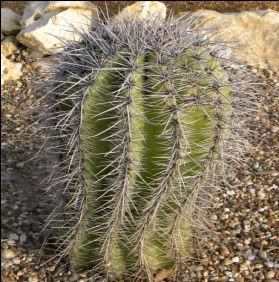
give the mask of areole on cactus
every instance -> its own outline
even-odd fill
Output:
[[[45,86],[49,103],[48,131],[52,133],[51,141],[54,145],[49,150],[59,152],[62,161],[54,168],[59,174],[53,184],[59,204],[50,218],[55,228],[61,222],[61,243],[58,249],[63,255],[69,255],[76,271],[92,269],[94,273],[103,273],[110,279],[151,279],[154,274],[162,269],[175,268],[192,253],[193,240],[197,238],[202,241],[208,228],[208,204],[222,181],[226,181],[226,176],[233,168],[233,163],[239,161],[246,131],[244,126],[247,116],[247,107],[253,100],[251,93],[253,89],[252,79],[240,70],[236,72],[231,63],[222,54],[228,49],[224,44],[212,42],[207,37],[208,31],[193,29],[191,19],[182,21],[169,18],[164,22],[158,19],[146,20],[126,20],[119,19],[100,21],[96,29],[82,34],[83,40],[79,43],[70,42],[63,52],[59,54],[60,64],[51,68]]]

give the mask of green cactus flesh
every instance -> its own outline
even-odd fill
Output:
[[[89,269],[100,264],[117,279],[121,279],[122,274],[134,272],[142,269],[151,274],[161,269],[174,267],[176,259],[185,257],[191,253],[192,220],[187,209],[187,199],[206,177],[206,172],[220,157],[223,141],[227,133],[225,129],[230,115],[232,99],[225,72],[214,57],[194,46],[191,53],[187,50],[178,56],[162,62],[155,53],[148,52],[135,56],[123,51],[111,58],[98,73],[94,82],[87,92],[82,110],[81,143],[81,150],[84,174],[83,179],[86,193],[83,219],[72,252],[72,258],[76,269]],[[194,56],[200,56],[198,61]]]

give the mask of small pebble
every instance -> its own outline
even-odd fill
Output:
[[[257,194],[258,198],[261,200],[265,199],[265,195],[266,197],[265,193],[261,192],[263,191],[258,191]]]
[[[19,240],[19,236],[17,234],[13,233],[9,234],[8,240],[9,239],[10,240],[14,240],[15,241]]]
[[[231,264],[232,264],[232,260],[227,258],[224,260],[224,265],[227,266]]]
[[[24,233],[23,232],[20,236],[20,241],[21,243],[25,243],[27,239],[27,235]]]
[[[247,258],[247,260],[252,261],[256,260],[255,259],[255,256],[253,255],[249,255]]]
[[[272,268],[274,264],[271,262],[266,262],[263,264],[269,268]]]
[[[240,260],[239,257],[233,257],[231,261],[234,263],[239,263]]]
[[[37,277],[36,276],[32,276],[28,278],[28,282],[38,282],[39,281]]]
[[[9,260],[5,262],[3,268],[6,269],[7,269],[13,265],[12,261],[10,260]]]
[[[48,271],[53,272],[55,269],[55,265],[51,266],[50,266],[46,268]]]
[[[263,268],[263,265],[261,264],[256,264],[255,266],[254,264],[254,269],[259,269]]]
[[[16,265],[21,263],[21,261],[19,257],[14,257],[12,260],[13,263],[16,264]]]
[[[275,277],[275,272],[273,271],[269,271],[266,275],[266,279],[271,279]]]
[[[13,246],[17,244],[16,243],[14,240],[11,239],[9,239],[8,238],[7,243],[9,246]]]
[[[7,249],[2,252],[4,253],[2,253],[4,258],[9,259],[13,258],[17,255],[16,254],[12,249]]]

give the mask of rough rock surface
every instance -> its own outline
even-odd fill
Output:
[[[43,16],[44,10],[46,7],[48,3],[48,1],[30,1],[26,6],[24,10],[20,23],[22,29],[31,24]]]
[[[1,51],[2,53],[6,58],[12,55],[13,54],[18,52],[18,45],[14,36],[7,36],[1,43]]]
[[[131,18],[137,18],[141,19],[148,18],[160,18],[165,19],[166,17],[166,7],[164,3],[157,1],[139,1],[137,2],[124,8],[120,13],[116,15],[116,18],[126,18],[124,19]]]
[[[80,36],[74,33],[72,29],[83,30],[87,30],[93,26],[97,17],[97,9],[93,4],[83,1],[79,2],[71,1],[64,1],[68,3],[56,1],[45,2],[35,1],[27,6],[24,12],[21,23],[23,28],[17,36],[17,40],[24,45],[30,48],[44,53],[45,54],[50,54],[58,52],[63,48],[63,40],[73,40],[77,41],[80,40]]]
[[[96,6],[89,1],[47,1],[49,2],[46,8],[46,10],[47,12],[61,10],[61,9],[74,8],[80,9],[91,10],[94,12],[96,11]]]
[[[24,13],[20,22],[21,26],[21,27],[25,27],[33,23],[39,19],[44,16],[45,13],[58,12],[60,12],[69,8],[75,8],[80,9],[91,10],[96,13],[96,6],[88,1],[30,1],[30,3],[25,7],[24,12]]]
[[[275,71],[279,71],[279,12],[268,9],[269,10],[260,10],[252,12],[228,13],[223,14],[210,10],[200,10],[193,13],[188,13],[184,17],[193,16],[196,18],[196,26],[210,27],[215,26],[216,30],[214,34],[214,38],[219,41],[231,41],[232,46],[238,41],[236,48],[232,49],[232,59],[233,59],[241,63],[246,63],[261,68],[269,68]],[[181,12],[180,16],[184,14]]]
[[[22,64],[20,63],[15,63],[7,59],[1,52],[1,87],[6,81],[11,80],[16,80],[20,78],[22,74]]]
[[[20,29],[20,22],[21,16],[15,13],[15,12],[8,8],[1,8],[1,33],[2,33],[6,35],[13,35],[18,33]]]

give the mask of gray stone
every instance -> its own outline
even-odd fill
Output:
[[[19,239],[21,243],[25,243],[27,239],[27,235],[24,233],[23,232],[20,236],[20,239]]]
[[[2,33],[6,35],[16,35],[20,30],[20,22],[21,16],[15,13],[15,12],[8,8],[1,8],[1,33]],[[2,35],[1,38],[2,40]]]
[[[9,233],[8,239],[10,240],[14,240],[15,241],[19,240],[19,236],[17,234],[13,233],[11,233],[10,235]]]

